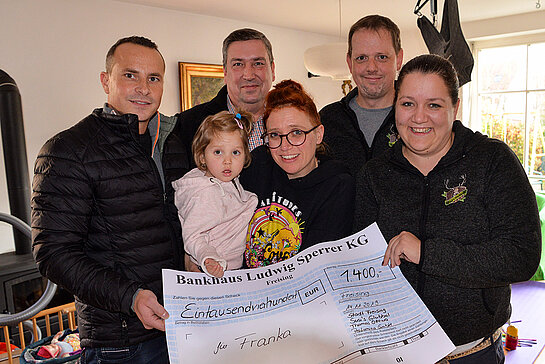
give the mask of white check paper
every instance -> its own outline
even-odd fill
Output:
[[[163,270],[164,304],[171,317],[166,322],[170,363],[276,363],[324,364],[357,363],[434,363],[453,350],[454,346],[397,267],[392,269],[381,265],[387,244],[375,223],[360,232],[339,241],[318,244],[285,261],[262,268],[226,272],[223,278],[212,278],[203,274],[168,270]]]

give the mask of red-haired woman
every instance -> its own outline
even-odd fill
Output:
[[[267,96],[264,118],[265,131],[262,137],[265,145],[255,149],[252,153],[252,164],[241,174],[241,182],[245,188],[257,194],[259,202],[249,226],[245,256],[245,263],[249,268],[269,265],[291,257],[300,251],[319,242],[332,241],[350,235],[352,226],[355,194],[355,181],[346,168],[339,163],[325,157],[325,148],[322,142],[324,131],[315,105],[311,97],[305,92],[300,84],[291,80],[285,80],[276,85]]]

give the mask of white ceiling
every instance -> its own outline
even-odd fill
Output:
[[[186,12],[264,24],[329,35],[346,37],[349,27],[360,18],[369,14],[379,14],[387,16],[397,23],[401,30],[416,26],[416,16],[413,11],[418,0],[264,0],[116,0],[118,1],[177,10]],[[462,22],[478,20],[545,10],[545,0],[458,0],[459,11]],[[422,14],[430,18],[430,2],[422,8]],[[437,0],[439,17],[442,11],[444,1]],[[339,1],[341,6],[341,17],[339,17]],[[340,31],[339,18],[341,18],[342,30]],[[536,9],[537,4],[542,5],[540,9]]]

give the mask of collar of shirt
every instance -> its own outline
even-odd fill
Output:
[[[263,115],[261,115],[258,119],[254,121],[252,130],[249,136],[248,140],[248,144],[250,151],[263,144],[263,141],[261,137],[264,132],[264,128]],[[228,110],[231,114],[235,114],[236,112],[235,106],[232,103],[228,95],[227,96],[227,106]]]
[[[108,103],[105,103],[103,107],[103,112],[106,114],[118,115],[116,111],[112,108],[110,107]]]

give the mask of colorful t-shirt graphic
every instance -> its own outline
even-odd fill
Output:
[[[254,214],[250,222],[246,242],[245,260],[248,267],[252,268],[264,266],[282,261],[291,257],[298,253],[301,245],[302,237],[301,230],[303,229],[302,224],[297,217],[301,213],[297,214],[286,206],[273,202],[268,205],[257,209]]]

